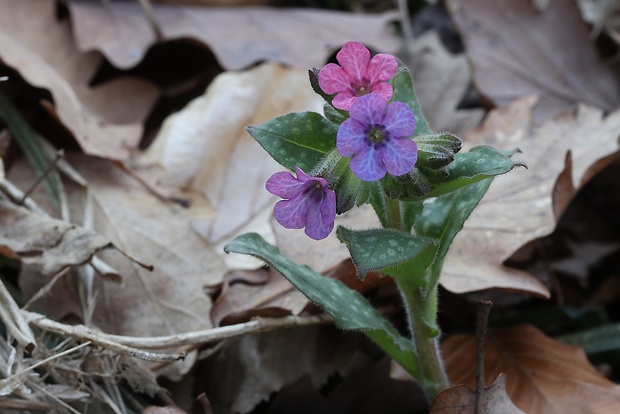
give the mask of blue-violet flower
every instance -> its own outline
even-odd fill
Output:
[[[333,229],[336,212],[336,200],[334,191],[328,188],[328,183],[324,178],[310,176],[296,166],[296,179],[290,172],[279,172],[270,177],[266,183],[266,189],[271,193],[284,199],[275,204],[274,213],[276,220],[283,226],[290,229],[296,229],[305,228],[305,233],[313,239],[319,240],[327,237]]]
[[[342,157],[351,157],[350,168],[356,176],[365,181],[375,181],[384,177],[386,173],[396,176],[401,176],[411,171],[417,161],[418,153],[417,145],[413,139],[408,138],[415,130],[415,116],[409,107],[401,102],[389,102],[374,93],[360,97],[349,110],[350,117],[341,124],[337,134],[337,149]]]

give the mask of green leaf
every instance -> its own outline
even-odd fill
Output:
[[[408,233],[392,229],[353,230],[340,226],[337,230],[338,237],[349,249],[353,262],[361,279],[370,271],[379,270],[398,278],[406,278],[410,283],[419,287],[425,286],[425,269],[431,264],[437,248],[436,244],[433,239],[414,236]]]
[[[610,324],[604,326],[575,333],[562,336],[557,339],[567,344],[582,348],[588,355],[611,351],[620,351],[620,324]]]
[[[491,177],[429,201],[424,204],[424,209],[414,226],[417,236],[433,238],[439,240],[439,248],[434,262],[431,267],[431,283],[437,283],[444,258],[455,236],[463,227],[464,223],[474,209],[478,204],[488,189],[493,179]]]
[[[435,172],[434,178],[427,169],[424,176],[430,186],[429,192],[421,194],[419,183],[407,176],[399,177],[385,177],[384,182],[384,187],[388,196],[406,201],[417,201],[450,193],[459,189],[491,177],[509,172],[516,166],[523,166],[524,164],[513,161],[510,156],[487,146],[473,147],[469,152],[455,154],[454,161],[441,170]]]
[[[18,110],[6,94],[0,90],[0,117],[8,127],[12,133],[15,140],[22,150],[31,166],[41,175],[46,174],[43,180],[44,187],[51,196],[56,208],[62,210],[61,194],[62,188],[62,182],[56,169],[47,172],[48,168],[54,160],[49,158],[46,154],[40,139],[32,128],[26,121]]]
[[[430,128],[426,119],[423,114],[418,100],[415,94],[413,82],[408,68],[403,63],[399,61],[399,68],[392,80],[392,84],[394,92],[393,95],[392,100],[402,102],[408,105],[414,113],[416,120],[416,128],[413,137],[421,135],[427,135],[433,132]]]
[[[311,171],[330,151],[336,144],[336,134],[339,127],[316,112],[304,112],[302,113],[291,113],[271,120],[257,126],[251,126],[247,128],[248,133],[279,163],[290,170],[294,170],[296,165],[306,172]]]
[[[322,276],[306,266],[298,264],[281,254],[278,248],[268,243],[260,236],[254,233],[240,235],[224,247],[225,252],[235,252],[251,255],[260,259],[282,274],[298,289],[312,301],[318,304],[328,313],[332,316],[336,325],[345,330],[361,330],[406,370],[416,378],[420,378],[420,371],[419,362],[414,352],[412,342],[398,333],[393,326],[382,317],[377,310],[372,307],[366,299],[357,292],[348,288],[340,281]]]

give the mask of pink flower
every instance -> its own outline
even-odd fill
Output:
[[[357,177],[365,181],[375,181],[384,177],[386,172],[396,176],[401,176],[412,170],[417,161],[418,151],[416,142],[408,137],[414,133],[416,123],[414,114],[408,106],[401,102],[389,102],[375,94],[361,97],[354,104],[349,111],[350,117],[341,124],[337,133],[337,150],[342,157],[351,157],[350,168]]]
[[[356,100],[361,96],[368,94],[376,94],[382,97],[387,101],[391,99],[393,91],[389,81],[396,73],[398,66],[396,59],[388,54],[377,54],[371,60],[369,50],[362,44],[355,42],[347,42],[337,54],[337,59],[341,66],[330,62],[320,70],[318,78],[319,85],[326,94],[337,94],[331,104],[336,108],[348,111]]]
[[[276,220],[284,227],[291,229],[305,228],[305,233],[310,237],[316,240],[326,238],[333,229],[336,212],[336,203],[335,192],[327,187],[328,183],[324,178],[308,176],[300,167],[296,167],[296,178],[289,172],[279,172],[270,177],[266,184],[266,189],[271,193],[284,199],[275,204],[274,213]]]

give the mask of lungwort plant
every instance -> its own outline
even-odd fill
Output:
[[[461,141],[453,134],[432,132],[420,110],[408,69],[387,53],[372,56],[366,46],[350,41],[337,54],[338,64],[331,63],[309,72],[311,87],[326,100],[323,115],[313,112],[291,113],[249,128],[249,132],[273,158],[289,171],[277,172],[266,182],[266,190],[283,199],[274,206],[275,219],[288,229],[303,229],[308,236],[317,240],[327,237],[334,229],[335,216],[367,203],[372,206],[383,228],[360,230],[338,227],[336,233],[340,241],[346,245],[361,280],[370,271],[379,271],[394,278],[402,296],[409,320],[410,337],[403,336],[363,297],[337,280],[325,277],[309,268],[293,262],[256,234],[245,234],[228,243],[224,250],[255,256],[283,274],[293,285],[332,316],[335,323],[342,329],[362,331],[422,384],[430,399],[449,385],[438,350],[437,293],[443,262],[452,241],[487,190],[494,176],[508,172],[517,165],[508,154],[483,145],[461,154]]]

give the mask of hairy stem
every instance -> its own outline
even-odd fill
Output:
[[[426,293],[418,287],[397,281],[406,306],[412,338],[415,344],[417,355],[421,365],[422,378],[418,378],[430,401],[441,391],[450,385],[445,372],[440,354],[438,340],[439,330],[436,324],[437,304],[437,286]]]

